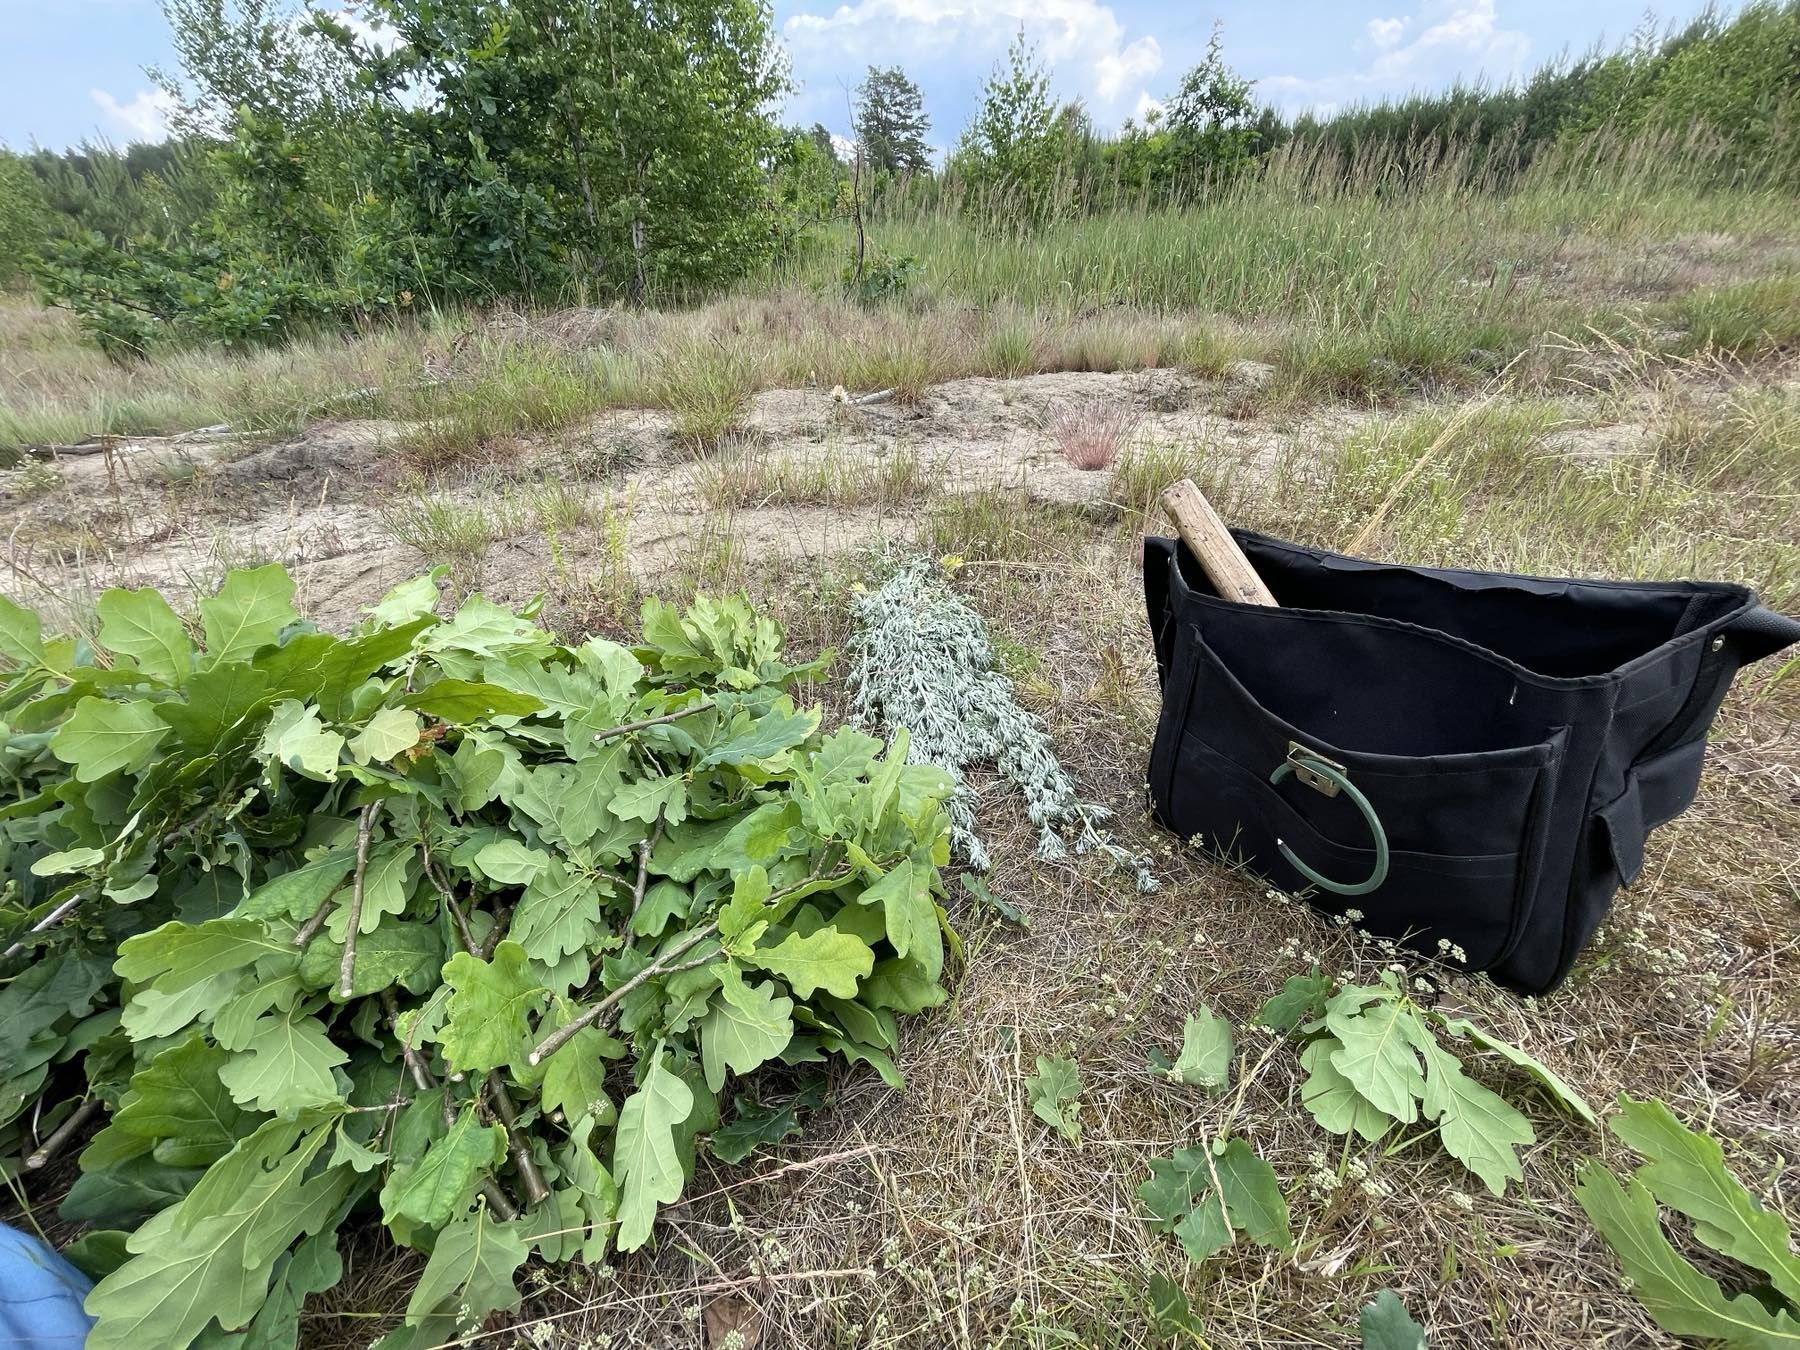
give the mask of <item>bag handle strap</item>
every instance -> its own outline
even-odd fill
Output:
[[[1745,665],[1800,641],[1800,622],[1758,603],[1747,607],[1724,627],[1723,631],[1731,636],[1740,648],[1738,661]]]
[[[1270,775],[1270,785],[1278,785],[1290,774],[1298,773],[1302,781],[1332,795],[1341,792],[1359,809],[1370,829],[1376,853],[1375,864],[1369,877],[1357,883],[1337,882],[1320,874],[1297,856],[1284,840],[1277,838],[1277,848],[1286,861],[1311,883],[1333,893],[1348,896],[1360,896],[1374,891],[1385,881],[1389,868],[1389,843],[1378,815],[1363,793],[1351,782],[1342,767],[1298,745],[1292,745],[1288,756]]]
[[[1710,638],[1702,652],[1688,696],[1669,723],[1639,752],[1639,758],[1649,758],[1688,741],[1710,725],[1725,697],[1732,675],[1743,665],[1759,659],[1800,640],[1800,623],[1763,605],[1754,604],[1747,607]]]

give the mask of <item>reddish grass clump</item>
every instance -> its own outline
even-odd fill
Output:
[[[1139,409],[1115,397],[1095,397],[1063,405],[1046,417],[1044,426],[1065,460],[1078,470],[1093,471],[1109,468],[1141,423],[1143,415]]]

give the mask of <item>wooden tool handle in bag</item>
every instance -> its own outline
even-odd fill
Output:
[[[1174,523],[1179,534],[1221,596],[1235,601],[1275,607],[1277,602],[1206,497],[1191,479],[1182,479],[1163,491],[1160,502]]]

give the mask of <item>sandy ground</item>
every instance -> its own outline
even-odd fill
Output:
[[[632,502],[627,554],[640,584],[680,562],[717,514],[704,497],[705,478],[738,457],[829,458],[838,465],[878,467],[891,455],[912,455],[919,466],[918,497],[1003,490],[1022,502],[1109,509],[1112,475],[1075,469],[1061,458],[1042,424],[1054,408],[1088,398],[1123,399],[1143,413],[1133,444],[1209,448],[1224,461],[1254,475],[1296,444],[1326,454],[1370,414],[1323,408],[1285,425],[1227,417],[1219,410],[1233,393],[1267,378],[1267,368],[1243,361],[1221,380],[1198,380],[1174,371],[1051,374],[1014,379],[969,378],[934,386],[921,403],[847,407],[823,389],[772,390],[754,397],[742,437],[702,457],[680,443],[662,411],[616,410],[520,445],[512,459],[432,484],[433,495],[477,505],[506,488],[563,479],[572,447],[593,443],[623,449],[618,472],[583,486],[594,498]],[[233,440],[121,441],[110,455],[66,457],[0,475],[0,516],[10,565],[0,577],[0,589],[23,602],[120,585],[202,591],[229,565],[279,560],[294,572],[303,609],[321,625],[339,627],[426,561],[383,527],[381,504],[414,492],[384,452],[406,428],[384,421],[317,422],[298,434],[262,444]],[[750,503],[731,511],[728,526],[747,554],[772,559],[820,558],[908,528],[917,503]],[[520,600],[541,589],[549,553],[539,531],[527,528],[495,544],[481,573],[481,587],[496,598]],[[600,546],[597,539],[572,537],[561,544],[574,565]]]
[[[804,1137],[734,1169],[707,1163],[664,1219],[668,1242],[595,1278],[571,1267],[530,1286],[539,1344],[714,1347],[711,1291],[724,1279],[762,1346],[984,1347],[1024,1343],[1140,1347],[1162,1342],[1148,1325],[1143,1285],[1153,1271],[1185,1284],[1219,1347],[1352,1346],[1357,1309],[1380,1288],[1397,1289],[1440,1347],[1666,1347],[1569,1195],[1574,1163],[1597,1152],[1623,1168],[1617,1148],[1486,1066],[1483,1072],[1529,1110],[1539,1140],[1523,1156],[1526,1183],[1495,1200],[1433,1147],[1358,1150],[1366,1184],[1315,1185],[1331,1140],[1300,1110],[1297,1057],[1247,1026],[1262,1001],[1311,964],[1371,979],[1388,954],[1173,842],[1142,819],[1142,771],[1158,701],[1125,526],[1045,535],[1034,559],[967,568],[964,585],[1010,653],[1023,700],[1042,713],[1083,793],[1113,809],[1127,842],[1152,851],[1163,888],[1147,897],[1093,858],[1035,863],[1033,830],[1014,798],[984,792],[980,821],[998,862],[989,885],[1033,917],[1027,932],[953,900],[968,946],[952,1007],[907,1023],[900,1055],[909,1088],[894,1094],[867,1073],[844,1072]],[[530,441],[431,488],[434,495],[481,507],[544,483],[569,483],[595,503],[631,501],[622,553],[646,590],[727,534],[798,589],[816,560],[917,529],[935,506],[995,489],[1021,513],[1119,515],[1114,475],[1070,468],[1042,426],[1052,409],[1091,396],[1130,401],[1143,414],[1136,445],[1207,451],[1238,488],[1323,461],[1380,414],[1339,407],[1233,418],[1263,370],[1241,365],[1217,381],[1158,371],[961,380],[934,387],[920,404],[845,409],[824,389],[775,390],[755,398],[743,437],[698,459],[659,411],[617,411]],[[1526,1047],[1602,1109],[1622,1091],[1661,1096],[1727,1141],[1735,1167],[1776,1207],[1795,1213],[1796,1079],[1793,864],[1800,827],[1800,757],[1791,698],[1768,663],[1741,678],[1716,727],[1700,801],[1652,837],[1649,863],[1568,985],[1542,1000],[1518,1000],[1483,982],[1448,976],[1442,1005]],[[337,420],[273,442],[122,443],[114,452],[0,474],[1,591],[45,609],[120,583],[202,593],[228,565],[280,560],[294,572],[309,617],[337,629],[427,560],[392,537],[381,511],[419,492],[401,472],[395,424]],[[1303,1241],[1294,1259],[1241,1244],[1198,1268],[1141,1223],[1136,1191],[1152,1155],[1229,1129],[1245,1134],[1289,1186]],[[912,455],[920,468],[914,490],[890,500],[709,506],[708,475],[755,457],[828,457],[847,475]],[[360,1346],[417,1268],[373,1230],[355,1239],[346,1286],[307,1314],[307,1344]],[[490,549],[478,581],[493,598],[519,603],[568,570],[603,566],[609,546],[597,526],[552,544],[530,519]],[[1240,1090],[1214,1098],[1180,1090],[1148,1067],[1147,1049],[1176,1050],[1183,1013],[1205,1002],[1244,1031]],[[1650,409],[1598,399],[1574,403],[1548,449],[1596,465],[1643,455]],[[1031,1119],[1019,1085],[1035,1054],[1069,1052],[1082,1063],[1084,1145],[1068,1150]],[[795,641],[804,650],[839,640],[825,616]],[[570,483],[592,461],[616,467]]]

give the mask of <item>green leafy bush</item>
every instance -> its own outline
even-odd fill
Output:
[[[48,241],[32,272],[47,303],[70,309],[110,355],[143,355],[153,347],[170,341],[197,340],[235,345],[281,338],[299,323],[338,317],[348,308],[335,292],[257,256],[231,256],[213,244],[172,248],[141,241],[121,250],[96,233],[76,238]]]
[[[874,304],[903,297],[922,268],[921,260],[914,255],[892,254],[876,249],[864,259],[860,270],[854,258],[844,266],[842,278],[846,293],[864,304]]]
[[[93,1347],[184,1346],[248,1327],[256,1345],[294,1345],[299,1304],[338,1282],[340,1227],[375,1220],[430,1257],[388,1347],[435,1345],[519,1300],[512,1274],[527,1258],[592,1260],[648,1242],[658,1208],[677,1200],[704,1140],[726,1160],[791,1133],[809,1088],[784,1109],[738,1099],[734,1120],[720,1119],[729,1081],[778,1060],[806,1078],[834,1056],[868,1064],[895,1085],[896,1017],[937,1005],[949,929],[937,900],[949,839],[947,776],[854,729],[821,737],[818,711],[797,708],[791,690],[818,668],[783,663],[780,628],[738,599],[697,601],[686,614],[649,600],[637,649],[598,639],[565,647],[518,614],[475,596],[442,621],[431,576],[400,586],[342,639],[297,620],[290,577],[273,565],[231,574],[190,626],[153,590],[103,594],[93,635],[46,638],[37,616],[0,598],[0,763],[11,786],[0,820],[0,1167],[30,1170],[106,1107],[62,1214],[102,1229],[72,1249],[95,1273]]]

